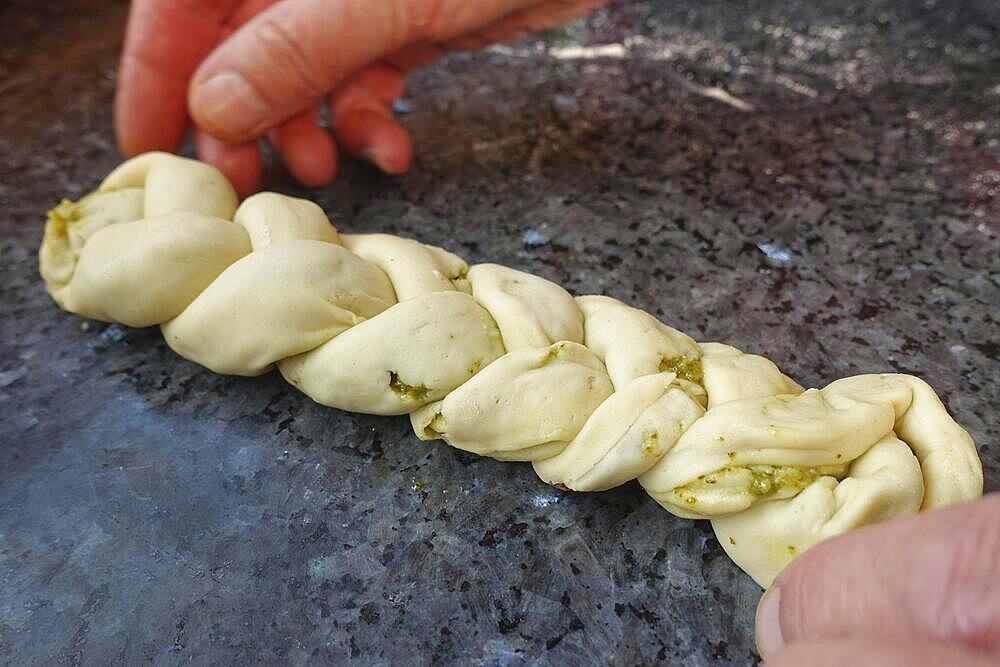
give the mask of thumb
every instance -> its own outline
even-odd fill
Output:
[[[202,63],[192,81],[188,102],[194,120],[203,129],[226,141],[244,141],[262,135],[267,129],[311,106],[356,70],[413,42],[438,42],[491,23],[515,10],[532,4],[537,0],[487,0],[470,4],[462,0],[389,0],[377,2],[359,2],[355,0],[285,0],[268,8],[239,29]]]
[[[790,564],[761,599],[757,613],[757,645],[762,656],[767,659],[783,646],[797,642],[852,638],[867,638],[885,641],[935,640],[1000,656],[1000,493],[979,500],[860,529],[816,545]]]
[[[904,644],[885,641],[862,640],[807,642],[790,645],[767,660],[766,667],[800,667],[805,664],[811,667],[841,667],[845,665],[877,665],[881,667],[939,667],[943,665],[950,667],[995,667],[996,661],[992,657],[956,646],[931,642],[908,642]]]

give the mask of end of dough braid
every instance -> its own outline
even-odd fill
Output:
[[[931,387],[917,377],[896,374],[864,375],[840,379],[820,388],[803,389],[768,359],[718,343],[700,343],[645,312],[605,296],[576,296],[544,278],[495,264],[471,266],[450,251],[388,234],[340,234],[316,203],[273,193],[258,193],[239,205],[232,186],[213,166],[164,153],[149,153],[129,160],[109,174],[97,190],[76,202],[64,200],[49,210],[38,265],[47,290],[61,308],[84,316],[134,326],[159,325],[168,344],[180,355],[222,374],[259,375],[276,367],[287,380],[318,403],[346,410],[385,415],[409,415],[416,437],[503,460],[531,462],[541,480],[567,490],[599,491],[637,480],[656,502],[676,516],[710,520],[726,553],[761,585],[768,587],[782,567],[815,543],[859,526],[974,498],[983,492],[983,468],[971,437],[949,414]]]

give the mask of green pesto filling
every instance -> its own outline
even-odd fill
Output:
[[[74,272],[78,254],[74,249],[69,232],[80,223],[83,209],[80,204],[64,198],[58,205],[47,212],[47,221],[44,227],[44,236],[40,255],[41,271],[47,283],[62,285],[70,281]]]
[[[444,432],[444,420],[442,412],[437,412],[435,415],[425,427],[425,432],[430,435],[441,436]]]
[[[678,378],[692,382],[700,385],[703,380],[703,368],[700,358],[686,355],[682,355],[668,359],[662,359],[659,368],[659,372],[674,372]]]
[[[656,449],[658,442],[658,432],[654,431],[644,436],[641,445],[641,451],[643,455],[651,455]]]
[[[426,399],[430,392],[429,388],[423,385],[410,385],[401,381],[397,372],[393,371],[389,371],[390,378],[389,387],[401,400],[408,401],[421,401]]]
[[[81,211],[78,204],[68,199],[63,199],[58,205],[47,212],[47,220],[54,225],[61,226],[66,226],[79,220]]]
[[[544,367],[552,361],[556,359],[561,351],[563,350],[564,346],[561,341],[550,345],[546,353],[540,361],[539,367]]]
[[[786,498],[797,494],[822,476],[832,476],[840,479],[847,475],[848,464],[817,466],[729,465],[713,473],[701,476],[696,480],[673,490],[674,495],[688,505],[696,505],[695,497],[701,492],[707,491],[712,487],[731,489],[735,493],[747,493],[756,498],[764,498],[774,496]]]
[[[750,494],[757,496],[765,496],[774,492],[801,491],[817,479],[823,476],[843,477],[846,473],[846,466],[838,465],[808,467],[788,466],[750,465],[745,467],[751,472]]]
[[[448,278],[454,287],[460,291],[465,291],[469,289],[468,282],[468,273],[469,267],[466,265],[459,269],[456,275],[450,276]]]
[[[51,244],[65,245],[69,243],[69,229],[79,222],[82,212],[82,208],[79,204],[68,199],[63,199],[58,205],[47,212],[47,220],[44,233],[46,243]]]

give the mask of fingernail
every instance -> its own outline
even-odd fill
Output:
[[[240,74],[225,72],[213,76],[202,83],[195,84],[191,96],[191,103],[201,118],[216,128],[234,134],[246,134],[251,133],[264,123],[271,110],[258,93]]]
[[[780,588],[773,587],[765,591],[757,607],[755,624],[756,643],[758,651],[762,659],[766,659],[782,648],[784,644],[780,622]]]
[[[390,174],[394,173],[390,165],[384,150],[377,146],[365,148],[363,151],[363,157],[373,163],[383,171]]]

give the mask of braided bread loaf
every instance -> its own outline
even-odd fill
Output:
[[[210,165],[152,152],[126,162],[108,176],[97,190],[76,203],[65,201],[49,213],[39,264],[48,291],[62,308],[87,317],[138,327],[159,325],[168,345],[181,355],[219,373],[254,376],[276,367],[288,381],[319,403],[346,410],[385,415],[409,414],[417,437],[503,460],[529,461],[544,481],[576,491],[599,491],[636,479],[659,504],[677,516],[710,519],[726,553],[764,587],[794,556],[821,540],[861,525],[977,497],[982,493],[982,468],[972,439],[949,415],[931,387],[915,377],[893,374],[855,376],[805,391],[768,360],[719,343],[699,343],[644,312],[602,295],[576,297],[545,279],[496,264],[472,266],[446,250],[386,234],[340,235],[315,203],[271,193],[258,194],[239,204],[230,183]]]

